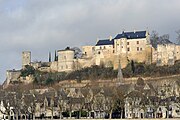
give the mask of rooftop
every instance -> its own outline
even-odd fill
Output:
[[[124,31],[120,34],[119,34],[113,39],[112,40],[108,39],[99,40],[96,44],[96,46],[105,45],[113,45],[114,43],[114,39],[121,39],[122,38],[133,39],[146,38],[146,31],[140,31],[126,32]]]

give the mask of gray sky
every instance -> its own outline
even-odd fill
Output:
[[[54,50],[63,49],[67,46],[78,47],[84,45],[94,45],[97,38],[106,38],[111,35],[114,37],[117,33],[121,33],[122,30],[133,31],[134,29],[139,30],[144,30],[149,29],[149,31],[156,30],[160,34],[170,34],[171,41],[175,41],[176,37],[175,31],[180,29],[180,17],[179,13],[180,9],[180,0],[0,0],[0,53],[1,57],[0,62],[0,84],[5,80],[6,69],[21,69],[21,52],[24,50],[28,50],[32,51],[32,60],[47,61],[48,59],[48,52],[51,51],[54,56]]]

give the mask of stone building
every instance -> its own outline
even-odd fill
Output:
[[[72,71],[74,68],[74,60],[75,54],[74,50],[68,48],[64,50],[59,50],[58,53],[58,72],[59,72],[66,71],[64,72]]]
[[[30,65],[31,61],[31,52],[29,51],[23,51],[22,54],[22,67],[23,69],[26,65]]]
[[[128,62],[132,60],[138,62],[151,63],[152,61],[152,48],[150,44],[150,40],[149,33],[146,31],[140,31],[126,32],[124,31],[120,34],[119,34],[114,38],[111,37],[107,39],[99,40],[97,42],[94,48],[94,53],[95,61],[96,65],[105,64],[105,66],[113,66],[115,70],[116,69],[117,69],[119,65],[120,62],[123,69],[128,63]],[[89,51],[89,49],[83,49],[87,51],[83,51],[84,53],[88,53]]]
[[[18,79],[21,73],[21,71],[19,70],[7,70],[6,73],[6,79],[4,83],[3,84],[3,88],[9,87],[7,86],[11,83],[15,83],[18,82]]]
[[[22,69],[24,69],[26,65],[30,65],[31,66],[35,68],[33,69],[39,70],[45,72],[68,72],[81,69],[81,68],[90,67],[93,65],[103,65],[106,67],[112,67],[117,70],[120,65],[122,67],[120,68],[125,68],[131,61],[144,63],[148,64],[155,63],[160,66],[163,65],[174,65],[175,61],[180,60],[180,45],[170,44],[157,45],[157,49],[153,48],[150,43],[150,36],[148,32],[148,31],[143,30],[145,31],[132,31],[128,32],[124,31],[121,33],[116,35],[114,38],[110,36],[109,38],[105,39],[97,40],[97,43],[93,46],[82,46],[82,54],[84,54],[80,57],[76,57],[76,51],[67,47],[68,48],[62,50],[58,50],[56,58],[59,58],[55,60],[47,62],[31,62],[31,52],[29,51],[23,51],[22,54]],[[7,78],[4,84],[8,84],[16,79],[20,78],[20,72],[21,71],[17,70],[10,71],[12,70],[8,71],[7,72]],[[23,78],[21,79],[28,79],[28,81],[31,81],[31,77]]]
[[[88,58],[92,58],[94,55],[94,46],[82,46],[83,57]]]
[[[172,44],[162,44],[157,46],[157,50],[155,51],[154,49],[153,56],[153,62],[157,64],[158,66],[169,65],[174,65],[175,61],[180,60],[180,51],[179,53],[180,49],[180,45]]]

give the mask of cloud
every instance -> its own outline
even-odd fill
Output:
[[[129,31],[135,29],[139,30],[143,30],[148,27],[150,32],[152,30],[157,30],[160,34],[164,34],[169,33],[172,41],[175,41],[175,30],[179,29],[180,23],[180,17],[178,13],[180,10],[179,6],[180,2],[179,0],[171,0],[173,1],[165,0],[125,0],[105,0],[101,1],[83,0],[70,0],[72,1],[66,0],[0,0],[0,51],[1,55],[0,66],[0,80],[2,83],[5,79],[5,69],[21,68],[21,52],[24,50],[32,50],[32,56],[34,60],[48,60],[48,52],[52,51],[59,49],[63,49],[67,46],[94,45],[97,38],[106,38],[110,36],[110,35],[114,36],[120,32],[124,29]]]

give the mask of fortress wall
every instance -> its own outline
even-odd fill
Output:
[[[50,70],[51,72],[55,72],[58,71],[58,61],[53,61],[52,63],[51,61]]]
[[[84,56],[84,57],[89,58],[93,57],[94,53],[94,46],[82,46],[82,52]]]
[[[29,51],[23,51],[22,54],[22,68],[26,67],[24,66],[26,65],[30,65],[31,61],[31,52]]]
[[[58,72],[59,72],[66,71],[64,72],[72,71],[74,68],[74,54],[75,56],[74,50],[67,49],[69,50],[59,50],[58,53]]]
[[[176,48],[175,57],[176,55],[176,60],[180,60],[180,45],[176,45],[176,46],[175,50]]]

